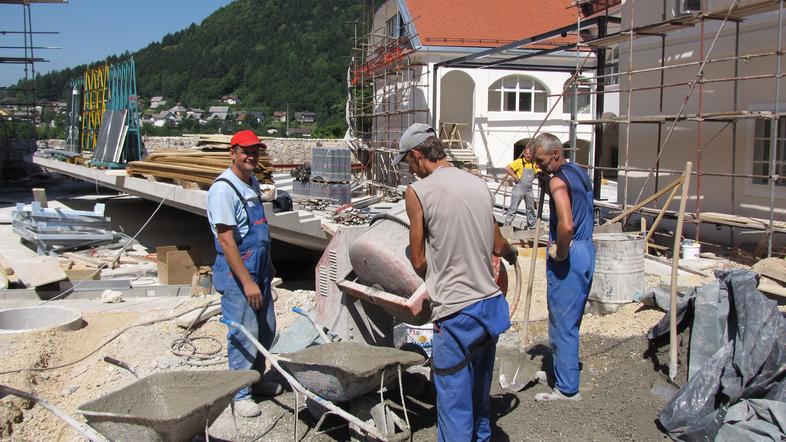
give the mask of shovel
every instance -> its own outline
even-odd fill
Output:
[[[520,333],[521,345],[518,357],[507,363],[501,363],[499,381],[501,387],[504,391],[514,393],[521,390],[535,379],[535,370],[530,369],[532,362],[526,350],[529,346],[529,323],[534,275],[538,252],[541,229],[541,224],[546,184],[540,183],[539,188],[538,208],[533,245],[524,304],[524,313],[523,324]]]

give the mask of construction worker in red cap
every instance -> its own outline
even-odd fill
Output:
[[[271,257],[271,241],[258,181],[253,173],[258,165],[260,149],[266,147],[252,131],[244,130],[236,133],[231,139],[230,154],[231,164],[214,182],[209,189],[207,210],[209,222],[214,235],[217,256],[213,269],[213,285],[221,295],[221,307],[224,317],[243,325],[268,349],[275,335],[276,325],[271,288],[271,283],[274,273]],[[228,362],[230,370],[245,370],[254,369],[263,374],[265,367],[264,358],[246,336],[234,328],[230,328],[227,338]],[[247,387],[242,389],[235,395],[235,412],[244,417],[253,417],[260,414],[259,406],[251,398],[252,392],[259,395],[270,395],[280,392],[280,385],[264,384],[260,382],[252,388]]]

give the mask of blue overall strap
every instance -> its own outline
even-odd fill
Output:
[[[224,178],[217,178],[213,183],[219,182],[223,182],[230,186],[230,187],[235,193],[238,197],[240,201],[243,205],[247,215],[247,219],[251,222],[251,217],[248,209],[248,205],[245,199],[236,187],[228,179]],[[257,189],[255,189],[260,205],[263,205],[261,195]]]

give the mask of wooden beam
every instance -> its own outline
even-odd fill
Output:
[[[682,183],[684,177],[681,177],[676,180],[672,182],[654,194],[632,207],[626,209],[620,214],[611,220],[607,222],[607,224],[617,222],[637,211],[651,202],[657,199],[664,194],[678,185]],[[623,201],[623,206],[625,203]]]
[[[670,340],[669,355],[670,353],[669,372],[669,376],[672,381],[676,380],[677,370],[678,351],[677,334],[677,278],[679,266],[681,241],[685,211],[687,201],[690,182],[692,166],[692,162],[687,162],[683,177],[681,197],[676,228],[674,236],[671,276],[670,317],[669,332]]]

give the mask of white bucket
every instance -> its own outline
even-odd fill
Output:
[[[682,258],[685,260],[696,260],[699,258],[700,250],[700,243],[696,241],[690,240],[685,240],[682,244]]]
[[[429,323],[422,325],[405,324],[406,330],[406,342],[414,344],[419,346],[427,353],[429,357],[431,356],[433,329],[433,324]]]

